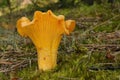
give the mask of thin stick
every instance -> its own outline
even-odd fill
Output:
[[[83,36],[85,35],[90,31],[96,28],[97,27],[105,24],[111,20],[116,18],[120,16],[120,15],[117,15],[101,23],[96,25],[93,27],[92,26],[87,30],[80,35]]]
[[[79,78],[75,78],[63,77],[59,77],[60,79],[71,80],[79,80]]]
[[[8,64],[8,65],[12,64],[12,62],[4,61],[0,61],[0,64]]]
[[[26,61],[24,59],[23,61],[15,65],[11,66],[11,69],[14,69],[18,67]]]
[[[89,47],[120,47],[120,45],[116,44],[79,44],[81,45]]]

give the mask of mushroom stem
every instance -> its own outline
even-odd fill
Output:
[[[43,49],[37,49],[38,54],[37,52],[38,56],[38,64],[39,70],[40,70],[44,71],[53,69],[57,64],[57,50]]]

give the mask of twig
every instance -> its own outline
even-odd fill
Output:
[[[96,63],[99,65],[106,65],[104,64],[108,65],[112,65],[116,63]]]
[[[22,51],[5,51],[4,54],[13,53],[22,53]]]
[[[11,69],[15,69],[25,62],[27,60],[23,60],[23,61],[15,65],[11,66]]]
[[[4,61],[0,61],[0,64],[8,64],[8,65],[12,64],[12,62]]]
[[[60,79],[69,80],[79,80],[79,78],[75,78],[63,77],[59,77]]]
[[[0,70],[0,73],[8,72],[11,71],[7,69],[5,70]]]
[[[120,47],[120,45],[116,44],[79,44],[81,45],[89,47]]]
[[[90,31],[94,29],[99,26],[103,25],[109,22],[110,20],[115,19],[115,18],[120,16],[120,15],[117,15],[113,17],[99,24],[96,24],[93,28],[92,26],[87,30],[81,34],[81,38],[82,37],[88,33]]]

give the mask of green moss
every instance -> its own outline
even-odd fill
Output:
[[[93,72],[88,70],[88,66],[89,68],[92,64],[94,67],[95,64],[92,63],[95,63],[97,59],[98,62],[100,62],[100,59],[97,58],[100,56],[100,57],[104,57],[103,55],[98,55],[97,53],[93,54],[89,60],[88,55],[78,54],[72,53],[74,54],[59,54],[58,57],[58,65],[54,70],[46,72],[40,72],[35,68],[37,68],[37,64],[36,63],[31,66],[33,67],[28,67],[23,69],[18,73],[18,77],[24,80],[65,80],[70,79],[81,80],[79,79],[84,80],[88,79],[91,80],[117,80],[119,76],[120,71],[114,70],[116,71],[98,71],[94,72],[93,70]],[[2,80],[6,80],[4,75],[2,74],[0,74],[0,75],[4,77],[3,79],[2,77]],[[103,58],[102,60],[104,60]]]
[[[97,71],[89,71],[88,68],[95,65],[97,63],[106,62],[110,62],[105,59],[105,51],[101,52],[91,52],[91,54],[92,55],[87,55],[87,53],[90,53],[90,52],[86,47],[82,46],[77,46],[75,45],[71,47],[71,44],[68,48],[68,45],[67,48],[62,46],[59,46],[64,48],[63,52],[62,52],[58,54],[58,63],[57,67],[53,70],[46,72],[40,72],[37,68],[37,61],[36,63],[32,63],[32,66],[27,66],[27,67],[17,71],[17,76],[23,80],[71,80],[69,79],[78,80],[119,80],[120,78],[120,70],[108,71],[101,71],[103,70]],[[107,8],[106,5],[98,5],[94,4],[93,6],[81,5],[77,7],[60,9],[56,10],[53,10],[53,13],[54,11],[56,15],[62,14],[66,16],[66,18],[72,19],[76,19],[77,22],[81,17],[100,17],[102,20],[99,22],[101,23],[107,20],[108,20],[118,14],[114,13],[110,8],[109,10],[109,5]],[[108,21],[106,24],[98,26],[93,30],[96,32],[112,32],[116,30],[120,30],[120,23],[119,18],[115,18],[115,19]],[[96,36],[87,36],[89,37],[84,36],[84,39],[81,39],[80,42],[77,43],[77,45],[84,44],[94,44],[101,43]],[[22,46],[22,51],[27,52],[33,53],[35,52],[35,48],[33,48],[33,44],[31,44],[26,46],[24,45],[19,45]],[[9,74],[0,73],[0,80],[9,80]],[[69,47],[75,50],[77,51],[75,52],[68,52],[66,51]],[[80,26],[76,26],[76,30],[81,34],[85,31],[79,30],[78,30]],[[5,21],[4,18],[1,18],[0,21]],[[29,58],[33,58],[36,56],[29,56],[29,57]],[[28,17],[32,18],[32,15]],[[26,57],[27,60],[28,58],[28,56],[25,56]],[[77,42],[76,38],[75,41]],[[28,11],[30,10],[25,10]],[[76,36],[75,34],[74,36]],[[63,43],[62,45],[64,45]],[[30,8],[31,10],[31,7]]]

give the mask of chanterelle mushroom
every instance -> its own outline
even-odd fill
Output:
[[[59,44],[61,40],[63,33],[68,34],[74,30],[75,25],[75,21],[73,20],[66,20],[65,22],[64,17],[65,16],[61,15],[57,16],[53,14],[51,10],[49,10],[46,12],[37,11],[34,13],[34,17],[32,21],[31,22],[28,18],[24,17],[20,18],[17,22],[17,27],[18,33],[22,36],[26,37],[28,36],[33,42],[36,47],[37,51],[38,59],[38,66],[40,70],[44,70],[43,71],[52,69],[56,66],[57,62],[56,63],[57,56],[57,52]]]

